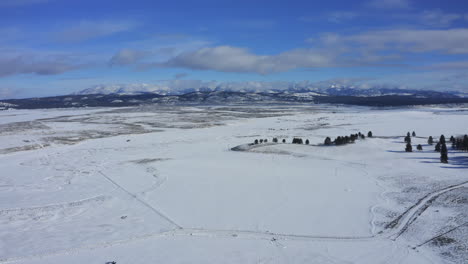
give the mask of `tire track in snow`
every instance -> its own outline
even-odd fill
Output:
[[[388,236],[391,240],[395,240],[402,235],[415,220],[432,204],[434,200],[438,198],[441,195],[447,192],[460,188],[464,187],[468,187],[468,180],[459,184],[451,185],[442,189],[432,192],[426,195],[422,198],[416,203],[409,208],[402,214],[395,219],[393,221],[386,225],[385,229],[393,229],[389,232]],[[383,230],[378,233],[383,234],[388,233]]]
[[[136,236],[126,239],[100,243],[51,252],[40,253],[28,256],[0,259],[0,263],[8,263],[47,257],[76,253],[83,250],[93,250],[111,247],[144,240],[161,237],[173,237],[177,236],[184,237],[232,238],[233,239],[252,239],[270,241],[284,240],[307,241],[365,241],[380,240],[388,238],[394,240],[404,232],[407,228],[430,204],[435,199],[442,194],[452,190],[468,186],[468,181],[456,185],[452,185],[429,194],[424,197],[411,207],[403,214],[392,222],[396,222],[397,228],[390,237],[382,235],[383,236],[322,236],[291,234],[284,234],[265,231],[237,230],[206,229],[200,228],[183,228],[175,224],[179,229],[160,233],[155,233]],[[157,212],[156,213],[173,224],[173,221],[161,214],[155,209],[134,195],[127,191],[103,173],[100,172],[103,176],[124,192],[136,199],[144,205]],[[395,239],[391,236],[397,236]],[[383,235],[383,232],[378,233]]]
[[[159,210],[155,208],[143,200],[141,199],[136,195],[130,192],[117,183],[101,171],[99,171],[99,175],[100,173],[105,179],[124,192],[128,195],[130,196],[141,204],[149,209],[179,229],[182,229],[182,226],[181,226],[175,222],[174,221]]]
[[[109,197],[102,195],[101,195],[94,197],[90,198],[61,204],[54,204],[42,206],[22,208],[16,208],[0,210],[0,216],[14,214],[20,214],[28,212],[33,212],[37,211],[37,212],[57,210],[61,209],[65,209],[73,207],[77,207],[88,203],[98,202],[102,202],[110,198]]]
[[[102,249],[155,238],[176,237],[195,237],[218,238],[243,239],[248,239],[263,240],[273,242],[277,242],[277,240],[313,241],[354,241],[358,240],[363,241],[376,239],[376,236],[362,237],[338,237],[303,235],[285,234],[281,234],[264,231],[234,230],[199,229],[197,228],[182,228],[174,230],[158,233],[152,233],[130,237],[130,238],[81,246],[68,249],[54,251],[34,254],[27,256],[12,257],[0,259],[0,263],[12,263],[29,260],[34,260],[49,257],[75,254],[81,251]]]
[[[232,230],[195,228],[183,228],[183,229],[175,231],[174,232],[175,235],[184,235],[206,237],[233,237],[257,239],[268,240],[275,240],[279,239],[288,240],[308,240],[312,241],[323,240],[348,241],[365,240],[372,240],[378,238],[375,236],[319,236],[311,235],[289,234],[276,233],[267,231],[238,230]]]

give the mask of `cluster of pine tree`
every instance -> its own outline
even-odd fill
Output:
[[[332,142],[331,138],[327,136],[324,142],[324,145],[332,145],[333,143],[336,145],[342,145],[346,144],[353,143],[358,139],[365,139],[365,135],[360,132],[356,134],[352,134],[348,136],[339,136]],[[370,130],[368,133],[368,137],[373,137],[372,133]]]
[[[302,138],[293,138],[292,143],[293,144],[304,144],[305,141],[306,146],[307,145],[310,144],[310,141],[307,139],[304,141],[303,140]]]
[[[412,149],[411,141],[412,143],[411,137],[416,137],[416,134],[414,130],[412,133],[408,132],[407,133],[404,139],[404,141],[406,144],[405,150],[406,152],[410,152],[414,151]],[[421,144],[418,144],[417,146],[417,150],[420,151],[424,150],[423,149]],[[429,144],[432,144],[432,137],[430,137],[428,141]]]
[[[452,143],[452,148],[458,150],[464,151],[468,151],[468,135],[464,135],[463,137],[454,138],[453,135],[450,139],[450,140]]]
[[[443,135],[441,135],[438,142],[436,143],[434,151],[435,150],[436,152],[440,152],[441,156],[440,157],[440,161],[443,163],[448,163],[448,152],[446,144],[445,136]],[[428,142],[429,144],[433,144],[433,139],[431,135],[428,140]],[[453,135],[450,140],[452,141],[454,140]]]
[[[258,140],[260,139],[255,139],[254,142],[255,145],[261,143],[259,144],[263,143],[267,143],[268,141],[268,139],[262,139]]]

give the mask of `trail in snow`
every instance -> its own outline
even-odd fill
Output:
[[[439,190],[432,192],[428,194],[422,198],[415,204],[409,208],[402,214],[395,219],[386,226],[386,229],[390,229],[388,236],[391,240],[395,240],[404,233],[413,222],[431,205],[433,201],[443,194],[450,191],[460,188],[464,187],[468,187],[468,180],[459,184],[449,186]],[[388,233],[383,230],[378,233],[383,234]]]
[[[121,190],[134,199],[138,201],[138,202],[152,211],[179,229],[182,229],[182,226],[181,226],[175,222],[174,221],[159,210],[155,208],[143,200],[141,199],[136,195],[130,192],[117,183],[101,171],[99,171],[99,175],[100,174],[107,180],[119,189]]]

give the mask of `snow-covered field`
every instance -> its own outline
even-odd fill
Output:
[[[449,151],[449,164],[439,164],[439,155],[426,141],[431,134],[436,140],[442,133],[449,137],[468,133],[468,108],[427,108],[376,110],[357,107],[297,106],[162,107],[29,110],[0,111],[0,263],[125,263],[462,263],[468,263],[468,153]],[[370,131],[376,136],[342,146],[321,146],[326,136],[334,137]],[[266,137],[270,143],[273,137],[287,140],[287,144],[266,144],[232,152],[233,147]],[[404,153],[403,135],[414,130],[413,145],[423,144],[423,151]],[[294,136],[310,139],[311,145],[289,144]]]

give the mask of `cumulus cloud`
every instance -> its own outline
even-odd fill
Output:
[[[410,1],[408,0],[373,0],[369,2],[368,1],[368,6],[373,8],[380,9],[409,9],[411,5]]]
[[[426,69],[445,70],[457,70],[459,69],[464,70],[468,69],[468,61],[453,61],[449,62],[446,62],[438,63],[423,67],[422,68]]]
[[[278,72],[282,72],[298,68],[328,67],[333,65],[333,55],[319,52],[311,49],[297,49],[288,51],[275,55],[258,55],[251,52],[247,49],[230,46],[218,46],[214,47],[206,47],[194,51],[184,52],[170,59],[165,62],[152,64],[151,66],[156,67],[186,68],[196,70],[212,70],[224,72],[253,73],[266,74]]]
[[[54,1],[52,0],[3,0],[1,1],[0,2],[0,7],[9,7],[22,6],[36,4],[44,3]]]
[[[327,19],[331,22],[336,23],[341,23],[355,18],[358,17],[358,14],[354,12],[346,11],[335,11],[337,12],[333,12],[327,15]]]
[[[48,75],[52,75],[59,74],[70,71],[80,69],[86,66],[82,64],[75,64],[71,62],[68,62],[60,58],[39,58],[33,55],[17,55],[19,56],[5,57],[0,57],[0,77],[2,77],[19,74],[27,74]]]
[[[80,42],[96,38],[109,36],[118,33],[128,31],[134,28],[136,25],[135,23],[127,21],[82,21],[77,24],[70,26],[66,29],[57,33],[56,35],[56,39],[62,42],[71,43]]]
[[[117,66],[129,65],[133,64],[146,57],[150,54],[150,52],[144,51],[140,51],[128,49],[123,49],[119,51],[109,60],[109,65],[113,66]]]
[[[440,52],[448,54],[468,54],[468,30],[464,28],[458,28],[460,29],[438,30],[401,29],[395,30],[372,31],[353,35],[342,35],[332,34],[332,38],[325,36],[325,39],[331,39],[337,43],[360,44],[369,49],[378,50],[387,50],[411,52]]]
[[[426,10],[422,12],[419,16],[419,20],[424,24],[430,26],[441,27],[445,27],[449,26],[455,21],[463,18],[463,16],[459,14],[451,13],[446,13],[439,9],[435,9],[437,10]]]
[[[189,75],[186,73],[178,73],[174,75],[174,79],[181,79],[186,77]]]

